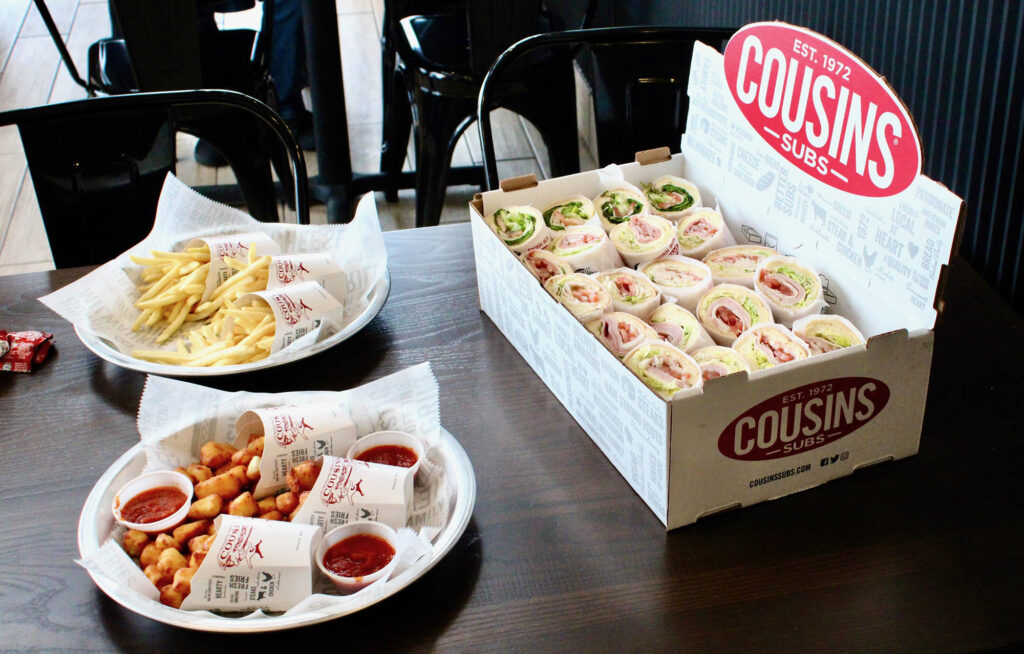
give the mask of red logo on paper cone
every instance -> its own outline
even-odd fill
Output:
[[[275,439],[281,446],[285,447],[295,442],[299,437],[308,440],[308,432],[313,431],[314,427],[308,424],[302,416],[297,420],[288,415],[282,414],[276,414],[271,419],[271,423]]]
[[[214,244],[213,252],[211,254],[211,258],[221,259],[225,256],[236,258],[243,252],[247,253],[249,248],[247,243],[240,241],[228,242],[230,241],[221,241]]]
[[[355,495],[364,496],[364,492],[361,488],[362,478],[355,478],[356,474],[355,466],[368,467],[365,463],[343,459],[339,459],[335,461],[327,472],[327,477],[321,492],[321,500],[328,505],[335,504],[344,499],[351,505],[355,505]]]
[[[287,260],[275,260],[275,268],[276,276],[281,285],[286,285],[298,281],[306,280],[310,276],[311,272],[303,263]]]
[[[721,433],[718,443],[719,451],[728,458],[744,461],[761,461],[787,457],[830,444],[854,432],[869,422],[883,410],[890,398],[890,390],[885,383],[877,379],[862,377],[845,377],[821,381],[791,389],[763,401],[734,419]]]
[[[908,112],[887,84],[856,56],[827,38],[805,29],[781,23],[756,23],[740,29],[729,42],[724,55],[725,76],[731,94],[750,125],[776,151],[806,173],[835,188],[860,196],[883,197],[895,195],[908,187],[920,173],[922,156],[919,139]]]
[[[271,296],[273,300],[277,305],[281,315],[286,324],[290,326],[294,326],[303,320],[307,320],[312,313],[313,309],[307,305],[300,299],[297,301],[283,294],[276,294]]]
[[[253,565],[253,560],[258,556],[261,560],[264,556],[260,549],[263,540],[252,542],[253,527],[236,525],[231,528],[218,555],[218,564],[223,569],[228,569],[244,564],[251,569]]]

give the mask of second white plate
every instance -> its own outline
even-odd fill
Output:
[[[435,565],[452,549],[467,527],[475,504],[476,481],[470,460],[456,439],[442,427],[440,444],[435,448],[440,464],[445,468],[449,494],[449,513],[446,525],[434,540],[425,566],[418,565],[384,582],[383,593],[354,606],[350,604],[342,608],[324,608],[314,611],[273,615],[256,614],[245,618],[230,617],[205,611],[185,611],[167,606],[148,598],[102,575],[90,573],[97,586],[112,599],[131,611],[163,623],[201,631],[238,633],[275,631],[319,623],[356,612],[374,604],[398,592],[422,576]],[[79,552],[83,558],[95,553],[106,541],[113,527],[113,517],[110,510],[114,495],[124,483],[141,473],[146,461],[146,456],[141,444],[137,444],[115,461],[94,485],[81,512],[78,530]]]
[[[389,296],[391,283],[389,271],[385,270],[384,274],[371,292],[368,307],[345,327],[329,337],[312,345],[256,362],[223,367],[192,367],[161,364],[134,358],[122,353],[106,340],[80,328],[76,324],[74,328],[77,336],[88,349],[101,358],[115,365],[135,371],[174,377],[200,377],[228,375],[275,367],[311,356],[328,349],[350,338],[370,322],[381,310]]]

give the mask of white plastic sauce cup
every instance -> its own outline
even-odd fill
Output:
[[[368,521],[357,521],[338,526],[327,533],[321,540],[316,552],[316,562],[322,573],[328,577],[339,591],[343,593],[351,593],[361,589],[376,581],[389,576],[397,563],[398,555],[397,535],[395,530],[383,523]],[[324,563],[324,558],[328,550],[334,545],[352,536],[366,534],[381,538],[388,543],[395,552],[390,562],[382,568],[370,574],[359,577],[348,577],[337,574],[327,569]]]
[[[412,450],[416,455],[416,461],[410,468],[414,477],[419,468],[425,452],[424,444],[420,439],[407,433],[398,431],[378,431],[357,439],[349,448],[346,458],[351,459],[358,459],[359,455],[377,446],[392,445],[406,447]]]
[[[185,475],[175,471],[157,471],[144,474],[129,481],[116,493],[113,501],[112,510],[115,519],[127,528],[149,533],[155,533],[167,531],[181,524],[188,515],[194,490],[191,480]],[[148,523],[133,523],[122,518],[121,509],[128,501],[145,491],[160,487],[172,487],[184,492],[185,500],[182,506],[172,514],[161,520]]]

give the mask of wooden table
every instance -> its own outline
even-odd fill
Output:
[[[928,410],[918,456],[875,467],[802,494],[721,515],[668,533],[478,308],[468,224],[386,234],[394,290],[380,315],[358,335],[326,353],[273,370],[215,380],[209,385],[232,390],[346,389],[429,359],[441,386],[443,424],[461,441],[474,464],[479,488],[473,521],[455,549],[432,571],[397,595],[358,614],[300,630],[252,636],[209,635],[166,626],[123,609],[100,592],[75,563],[77,518],[88,491],[111,462],[138,440],[134,422],[144,376],[105,363],[85,350],[68,325],[34,299],[79,277],[86,268],[0,278],[0,329],[41,329],[55,333],[56,353],[32,375],[0,373],[0,518],[0,648],[167,651],[324,651],[353,644],[366,650],[513,651],[808,651],[920,650],[960,652],[1024,642],[1024,445],[1021,436],[1023,322],[958,258],[949,278],[947,310],[938,328]]]

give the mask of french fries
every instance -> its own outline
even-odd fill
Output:
[[[190,582],[215,539],[214,519],[222,513],[273,520],[292,520],[320,472],[320,466],[314,461],[301,462],[288,472],[289,484],[300,490],[289,490],[256,501],[252,494],[259,480],[259,462],[263,454],[264,438],[253,439],[242,450],[221,442],[208,442],[200,448],[200,461],[178,469],[193,480],[195,500],[191,504],[186,521],[165,533],[151,534],[129,529],[122,538],[122,547],[160,591],[160,602],[178,609],[190,592]],[[219,474],[212,474],[214,465]]]
[[[184,326],[203,322],[175,341],[175,350],[137,350],[132,352],[133,357],[157,363],[197,367],[235,365],[259,361],[269,356],[275,332],[275,320],[272,310],[263,302],[240,307],[235,303],[243,294],[266,289],[271,256],[256,256],[254,247],[250,247],[247,261],[224,257],[224,262],[237,272],[216,287],[207,300],[202,301],[210,268],[210,255],[208,245],[179,252],[151,252],[151,257],[131,257],[132,261],[145,267],[142,277],[141,294],[135,304],[141,311],[132,328],[133,332],[143,328],[163,328],[155,338],[156,345],[163,345]]]

